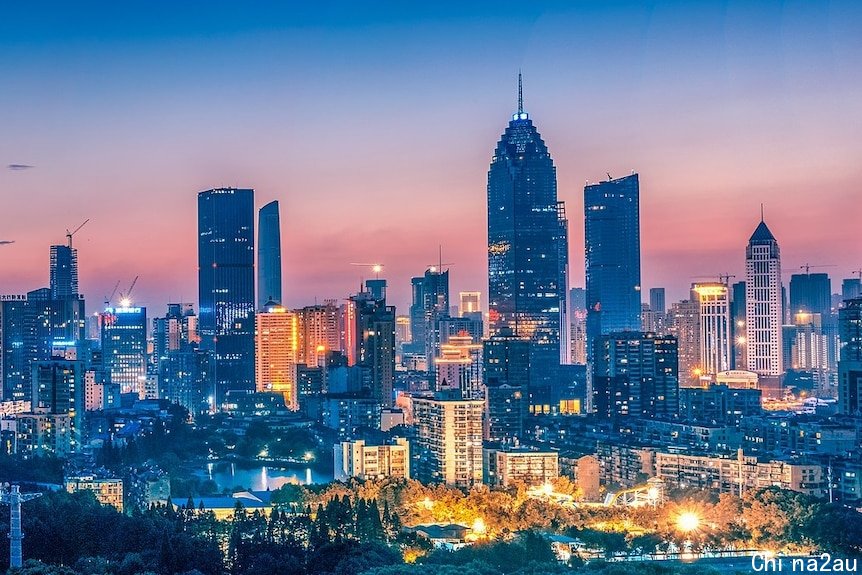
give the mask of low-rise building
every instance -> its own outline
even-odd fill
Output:
[[[101,504],[115,507],[118,511],[122,513],[124,509],[124,501],[123,480],[115,478],[97,477],[93,475],[78,475],[65,478],[64,485],[65,489],[70,493],[82,491],[89,491],[93,492],[96,498]]]
[[[551,451],[540,451],[523,448],[501,447],[485,447],[483,451],[483,477],[486,484],[493,486],[508,486],[515,482],[521,482],[530,487],[541,486],[559,477],[559,466],[558,453]]]
[[[343,480],[353,477],[364,479],[378,479],[389,478],[410,479],[410,453],[409,442],[403,438],[396,438],[393,444],[373,445],[367,445],[364,440],[344,441],[334,446],[334,480]]]

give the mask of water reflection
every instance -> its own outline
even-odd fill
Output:
[[[305,466],[300,466],[280,468],[261,466],[246,468],[234,464],[208,462],[204,471],[203,475],[217,484],[219,490],[241,488],[255,491],[276,490],[286,484],[306,485],[327,483],[332,481],[332,476]]]

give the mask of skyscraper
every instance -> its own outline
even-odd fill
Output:
[[[269,302],[282,303],[282,277],[280,224],[279,205],[278,201],[273,201],[263,206],[259,211],[258,230],[258,271],[257,308],[262,310]]]
[[[477,291],[469,291],[465,292],[459,292],[459,315],[463,317],[467,314],[482,313],[481,304],[481,293]]]
[[[831,282],[829,276],[824,273],[807,273],[803,274],[792,274],[790,280],[790,314],[804,313],[819,314],[825,319],[830,315],[831,307]]]
[[[371,397],[384,406],[390,406],[394,403],[392,393],[395,368],[395,306],[386,306],[385,289],[376,291],[385,297],[379,300],[367,287],[365,291],[351,297],[347,305],[345,323],[345,350],[351,364],[359,366],[365,371]]]
[[[198,193],[198,221],[199,297],[201,349],[214,351],[214,387],[212,395],[215,405],[220,405],[228,390],[254,390],[254,324],[253,313],[255,304],[254,243],[254,191],[250,189],[218,188]]]
[[[322,366],[328,352],[341,351],[340,312],[335,300],[325,300],[322,305],[307,306],[295,311],[298,323],[298,347],[297,363],[311,367]]]
[[[53,360],[35,362],[32,367],[32,397],[31,412],[36,413],[45,413],[55,415],[64,415],[69,417],[71,430],[70,437],[72,451],[81,449],[83,436],[84,386],[84,362],[75,360],[71,361],[57,358]]]
[[[439,347],[441,342],[440,327],[439,323],[441,319],[449,317],[450,298],[449,293],[449,272],[434,267],[426,270],[422,279],[421,290],[422,297],[421,304],[421,316],[424,327],[422,331],[424,338],[424,349],[418,350],[425,355],[427,368],[433,379],[434,369],[434,360],[438,354]]]
[[[50,287],[52,299],[78,298],[78,273],[77,250],[70,246],[62,245],[51,245],[50,250]]]
[[[857,416],[862,410],[862,297],[844,301],[844,307],[839,310],[839,335],[840,339],[839,380],[839,413]]]
[[[702,374],[711,375],[731,369],[731,330],[729,289],[725,283],[696,283],[692,287],[692,294],[697,297],[699,305],[699,319],[700,369]]]
[[[568,361],[567,329],[563,323],[566,316],[568,233],[563,202],[558,201],[555,166],[546,145],[524,109],[519,75],[518,109],[498,143],[489,169],[487,190],[488,202],[489,325],[491,336],[508,327],[516,336],[530,339],[534,344],[531,349],[534,359],[531,375],[531,394],[543,403],[550,403],[556,369],[562,361]]]
[[[147,373],[147,322],[146,307],[126,307],[107,308],[102,315],[101,344],[103,365],[106,383],[119,385],[122,393],[137,393],[142,399],[145,395],[145,381]]]
[[[293,410],[298,409],[297,372],[299,345],[297,314],[273,302],[268,302],[255,316],[256,327],[255,342],[255,378],[258,392],[277,392],[283,395],[286,406]]]
[[[592,357],[592,347],[602,334],[627,331],[640,331],[641,327],[639,196],[639,181],[637,173],[622,178],[609,180],[586,186],[584,191],[585,207],[586,292],[588,357]]]
[[[663,314],[666,312],[666,305],[665,288],[661,287],[654,288],[650,288],[649,292],[650,308],[653,312]]]
[[[780,253],[778,242],[762,218],[750,239],[746,251],[746,336],[748,369],[763,376],[780,377],[783,371],[782,362],[782,291]]]

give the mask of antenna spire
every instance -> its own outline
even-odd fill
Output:
[[[760,206],[761,208],[761,222],[764,222],[764,205],[762,202]]]
[[[522,79],[522,75],[519,69],[518,80],[518,114],[523,114],[523,102]]]

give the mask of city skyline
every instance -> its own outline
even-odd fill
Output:
[[[717,7],[631,8],[618,23],[615,10],[584,2],[577,10],[550,4],[513,15],[477,18],[478,8],[372,11],[351,24],[352,14],[254,10],[230,25],[221,4],[198,23],[182,8],[163,21],[144,20],[137,28],[109,30],[105,17],[43,23],[13,9],[2,30],[0,68],[16,85],[0,97],[0,117],[10,136],[0,143],[0,188],[5,192],[0,237],[16,243],[0,246],[0,269],[6,293],[22,293],[45,284],[50,244],[62,244],[65,230],[92,219],[74,240],[79,253],[81,290],[93,312],[116,281],[141,276],[135,299],[158,313],[167,302],[195,300],[195,199],[197,192],[225,185],[256,189],[256,209],[274,199],[284,204],[282,245],[287,307],[298,307],[327,298],[346,298],[370,272],[348,266],[353,261],[384,261],[390,299],[402,313],[409,307],[410,278],[421,273],[442,244],[452,268],[452,291],[485,290],[485,171],[501,121],[515,110],[517,69],[523,69],[529,110],[554,154],[560,199],[569,205],[570,286],[583,286],[583,222],[581,217],[583,184],[638,171],[642,181],[642,285],[667,287],[669,302],[684,298],[695,276],[744,271],[743,247],[763,201],[771,226],[781,238],[786,270],[806,264],[832,264],[829,274],[838,281],[862,266],[858,251],[830,246],[853,245],[853,229],[842,208],[857,195],[859,143],[854,139],[856,76],[850,72],[862,49],[849,24],[858,7],[836,1],[826,12],[773,2],[756,9],[723,2]],[[499,56],[475,48],[495,33],[514,37]],[[693,44],[694,56],[675,55],[670,30]],[[351,133],[370,138],[372,152],[356,149]],[[698,21],[702,42],[677,24]],[[64,88],[65,98],[42,85],[47,76]],[[329,18],[339,27],[338,38],[319,29]],[[296,47],[299,58],[282,61],[264,54],[287,55]],[[311,224],[321,213],[333,220],[329,226]],[[220,67],[207,62],[211,51],[225,59]],[[403,55],[384,56],[395,45],[404,45]],[[451,123],[458,121],[460,138],[451,138]],[[192,38],[200,43],[178,55]],[[315,66],[331,74],[311,75]],[[180,76],[193,69],[192,82]]]

